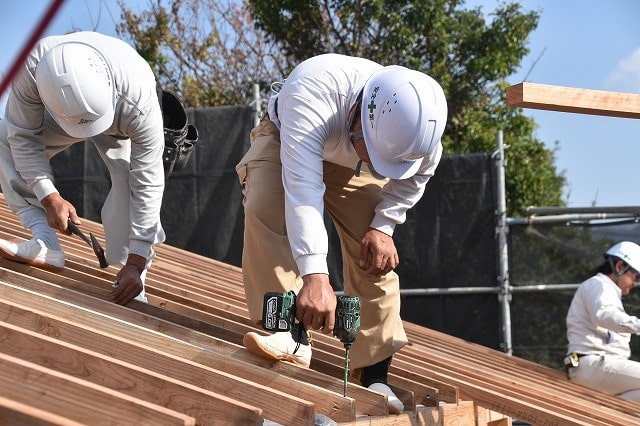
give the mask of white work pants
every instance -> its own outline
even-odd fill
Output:
[[[638,362],[619,357],[608,355],[586,355],[579,358],[579,367],[569,369],[569,376],[572,381],[581,385],[599,390],[603,392],[619,396],[624,399],[640,402],[640,363]]]
[[[90,139],[93,143],[109,171],[111,180],[111,187],[101,211],[101,217],[105,232],[105,253],[107,260],[110,264],[125,264],[129,252],[130,216],[130,194],[129,177],[131,144],[129,140],[121,140],[105,135],[98,135]],[[18,213],[23,209],[31,206],[43,209],[39,201],[17,171],[13,159],[7,139],[7,131],[4,120],[0,120],[0,184],[6,201],[12,211]],[[72,138],[65,134],[61,133],[59,127],[45,114],[42,140],[45,145],[46,155],[50,157],[85,139]],[[160,229],[161,234],[157,239],[163,238],[164,232]],[[148,261],[148,269],[153,254]]]

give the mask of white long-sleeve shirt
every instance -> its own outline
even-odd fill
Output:
[[[366,59],[333,54],[325,54],[308,59],[297,66],[287,78],[278,95],[277,123],[281,131],[281,153],[287,230],[292,251],[301,275],[313,273],[328,273],[326,258],[328,250],[328,239],[323,220],[323,196],[325,189],[323,181],[323,160],[355,169],[359,159],[349,138],[348,115],[368,77],[383,66]],[[396,225],[405,222],[407,210],[413,207],[422,197],[427,182],[434,173],[442,155],[442,147],[440,142],[431,156],[425,158],[416,176],[402,180],[389,180],[381,194],[382,199],[378,206],[370,226],[392,236]]]
[[[566,318],[568,347],[568,351],[584,354],[594,354],[599,355],[606,354],[620,356],[628,359],[631,354],[629,344],[631,333],[640,334],[640,319],[625,312],[621,299],[622,293],[619,287],[605,274],[599,273],[580,284],[573,298]]]
[[[94,32],[77,32],[66,35],[46,37],[40,40],[31,51],[23,68],[13,80],[5,112],[8,135],[16,168],[39,200],[57,191],[53,182],[53,176],[45,150],[49,141],[43,140],[43,120],[47,112],[40,97],[35,79],[35,70],[44,54],[58,44],[71,41],[84,42],[101,52],[111,67],[117,93],[114,123],[103,134],[131,140],[130,174],[129,183],[131,195],[130,211],[122,213],[130,216],[131,226],[129,252],[148,258],[158,227],[164,184],[164,172],[162,158],[164,143],[162,116],[157,96],[155,76],[146,61],[130,46],[121,40]],[[71,138],[60,127],[58,133],[71,142],[83,140]]]

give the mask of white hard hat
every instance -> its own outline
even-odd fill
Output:
[[[44,54],[36,68],[36,84],[45,107],[66,133],[73,137],[91,137],[103,132],[113,124],[116,99],[116,91],[111,68],[104,56],[91,46],[78,42],[67,42],[55,46]]]
[[[605,252],[605,257],[609,256],[613,256],[625,262],[635,270],[640,272],[640,246],[632,242],[627,241],[623,241],[613,246]]]
[[[363,92],[361,114],[363,134],[372,165],[376,172],[388,178],[401,179],[413,176],[417,171],[424,157],[431,154],[435,149],[443,134],[447,118],[447,104],[442,87],[431,77],[421,72],[394,65],[385,67],[372,74],[365,84]]]

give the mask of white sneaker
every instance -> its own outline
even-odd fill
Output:
[[[299,343],[294,339],[294,335],[298,332],[279,332],[266,336],[261,335],[255,332],[250,332],[244,335],[243,342],[244,346],[250,351],[257,354],[271,359],[288,361],[304,367],[309,368],[312,352],[310,343]]]
[[[404,404],[400,401],[392,390],[386,385],[382,383],[377,382],[370,385],[368,389],[387,395],[387,401],[388,409],[391,414],[401,414],[404,410]]]
[[[17,244],[6,240],[0,239],[0,256],[14,261],[54,272],[61,272],[64,268],[64,252],[47,248],[42,240],[38,239],[32,239],[28,241]]]
[[[143,303],[147,303],[148,305],[148,300],[144,293],[141,293],[137,295],[133,300],[135,300],[139,301]]]

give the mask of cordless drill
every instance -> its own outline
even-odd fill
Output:
[[[360,328],[360,302],[358,296],[337,296],[337,302],[333,335],[343,343],[345,350],[344,387],[344,396],[346,397],[347,390],[348,372],[349,350],[351,346],[355,341]],[[286,293],[269,292],[264,295],[262,326],[266,330],[274,332],[289,331],[293,330],[295,324],[296,310],[296,295],[292,290]]]

